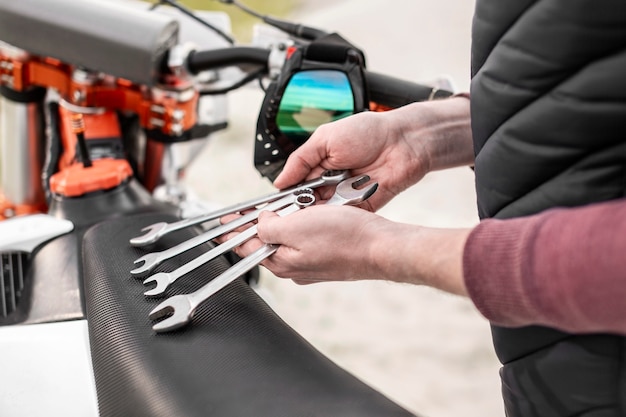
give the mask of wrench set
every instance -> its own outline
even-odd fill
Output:
[[[256,220],[262,211],[272,211],[281,216],[285,216],[316,203],[312,188],[336,185],[335,194],[324,204],[335,205],[354,205],[367,200],[377,189],[378,183],[366,184],[371,179],[367,174],[348,178],[348,171],[325,171],[320,177],[291,188],[251,200],[200,216],[171,223],[161,222],[145,227],[143,235],[129,240],[132,246],[141,247],[154,243],[167,234],[171,232],[219,218],[229,214],[251,211],[234,220],[214,228],[164,251],[149,253],[136,260],[135,265],[142,264],[131,271],[131,275],[137,277],[145,277],[160,263]],[[220,275],[192,293],[172,296],[155,307],[149,314],[151,321],[169,316],[152,326],[157,333],[170,331],[184,326],[189,323],[197,307],[230,283],[257,266],[278,249],[278,245],[266,244],[241,260]],[[171,272],[162,272],[149,276],[143,281],[146,285],[156,283],[155,287],[143,293],[147,297],[156,297],[163,296],[168,287],[186,274],[253,238],[257,232],[256,226],[252,225],[235,237],[213,248]]]

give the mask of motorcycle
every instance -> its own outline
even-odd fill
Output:
[[[338,35],[263,16],[277,31],[253,46],[236,46],[228,33],[228,17],[218,13],[200,13],[180,7],[166,10],[127,0],[25,0],[0,2],[0,220],[0,336],[3,352],[1,409],[4,415],[208,415],[347,415],[413,415],[328,360],[279,318],[248,284],[255,279],[254,271],[224,288],[196,311],[191,326],[166,334],[155,333],[149,314],[160,300],[146,299],[143,284],[129,274],[134,260],[146,254],[146,249],[128,244],[144,227],[160,222],[173,223],[198,214],[181,183],[188,165],[214,132],[227,128],[225,94],[256,79],[265,80],[265,94],[257,124],[254,167],[271,181],[278,174],[288,155],[304,142],[317,125],[360,111],[384,110],[412,102],[449,96],[450,92],[366,71],[365,54]],[[167,291],[172,295],[189,293],[228,270],[239,259],[227,253],[198,268]],[[150,245],[149,251],[162,251],[200,235],[209,225],[182,229]],[[159,265],[154,271],[171,271],[194,260],[216,245],[207,242]]]

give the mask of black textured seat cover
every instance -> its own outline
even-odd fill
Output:
[[[90,344],[101,416],[272,416],[407,416],[411,414],[336,365],[320,353],[280,319],[243,280],[237,280],[199,307],[190,325],[175,332],[160,334],[154,332],[148,314],[162,299],[145,299],[142,279],[133,278],[130,274],[135,259],[148,252],[163,250],[198,233],[195,229],[182,230],[167,236],[148,249],[130,247],[129,239],[140,234],[141,228],[159,221],[173,222],[172,216],[159,214],[144,214],[105,222],[91,228],[84,237],[83,252],[84,280]],[[191,292],[230,266],[225,258],[219,258],[180,279],[168,289],[167,295]],[[155,271],[171,271],[208,248],[206,244],[203,249],[196,249],[163,263]]]

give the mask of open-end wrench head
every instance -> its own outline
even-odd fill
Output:
[[[168,273],[161,272],[151,276],[144,280],[143,283],[145,285],[155,282],[156,286],[152,289],[143,293],[147,297],[156,297],[160,296],[164,294],[166,289],[168,288],[172,281]]]
[[[159,262],[158,255],[157,253],[149,253],[139,258],[134,261],[134,264],[144,263],[140,266],[130,271],[131,275],[138,277],[144,276],[157,266]]]
[[[370,180],[370,176],[366,174],[361,174],[363,175],[356,176],[351,178],[350,181],[343,181],[342,188],[344,188],[348,189],[348,184],[353,189],[358,189],[368,182]]]
[[[141,231],[146,232],[145,234],[134,238],[130,239],[130,244],[135,247],[140,247],[148,245],[156,242],[161,236],[161,235],[166,228],[168,223],[163,222],[159,222],[143,228]]]
[[[183,327],[190,321],[193,313],[193,308],[190,301],[186,295],[175,295],[162,302],[149,313],[149,318],[152,320],[156,320],[169,315],[167,318],[153,325],[153,330],[158,333],[170,331]]]
[[[345,180],[339,183],[336,188],[335,195],[328,201],[335,200],[344,200],[342,201],[336,201],[342,204],[352,205],[360,203],[368,199],[378,188],[378,183],[373,183],[365,186],[370,180],[369,175],[364,174],[357,176]]]

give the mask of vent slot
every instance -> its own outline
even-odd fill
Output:
[[[28,255],[23,253],[6,253],[0,255],[0,318],[4,318],[8,316],[16,310],[24,288],[24,283],[26,268],[26,264]]]

